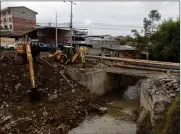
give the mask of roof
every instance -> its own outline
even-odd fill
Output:
[[[94,37],[107,36],[111,36],[109,35],[88,35],[85,37]]]
[[[103,48],[113,50],[118,50],[119,51],[123,50],[130,51],[128,50],[132,51],[135,51],[136,49],[136,48],[126,45],[121,46],[119,45],[114,45],[111,47],[105,46],[101,48]]]
[[[23,36],[25,34],[33,31],[37,29],[30,29],[28,30],[23,30],[13,31],[6,36]]]
[[[41,29],[50,28],[55,29],[56,27],[57,26],[38,26],[40,25],[33,27],[36,29]],[[56,28],[62,30],[68,30],[66,31],[72,30],[68,27],[58,27]],[[74,29],[73,28],[73,30],[74,30]]]
[[[35,13],[35,14],[39,14],[38,13],[24,6],[18,6],[14,7],[7,7],[3,9],[0,10],[3,11],[8,9],[17,8],[25,8]]]

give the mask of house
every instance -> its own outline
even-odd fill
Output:
[[[120,46],[119,40],[109,35],[89,35],[85,37],[85,43],[91,47],[88,49],[88,53],[92,55],[99,55],[101,52],[101,48],[103,47],[107,47],[105,46],[110,47],[113,45]]]
[[[126,45],[121,45],[123,46],[119,45],[114,45],[110,47],[107,46],[103,47],[102,46],[101,53],[105,55],[111,55],[109,56],[114,57],[129,58],[136,58],[136,48]]]
[[[87,44],[88,44],[92,46],[94,48],[101,48],[103,46],[115,45],[119,45],[119,40],[118,40],[113,37],[109,35],[89,35],[88,37],[87,35],[85,39],[86,43]]]
[[[28,30],[33,29],[34,26],[36,26],[36,16],[38,13],[24,6],[18,6],[16,7],[8,7],[1,10],[1,25],[0,27],[2,32],[5,31],[11,31]]]

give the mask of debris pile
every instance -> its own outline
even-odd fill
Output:
[[[165,95],[170,97],[171,98],[175,97],[176,92],[179,92],[180,90],[180,86],[179,82],[180,80],[179,76],[174,76],[174,75],[172,76],[167,76],[155,79],[153,79],[151,88],[149,88],[151,93],[153,94],[160,95]]]
[[[73,81],[63,72],[64,68],[60,65],[56,65],[56,69],[48,65],[42,61],[35,66],[36,83],[38,86],[42,97],[40,102],[32,103],[28,101],[27,93],[26,93],[29,88],[31,88],[31,85],[29,76],[28,65],[13,64],[12,62],[2,62],[0,65],[0,133],[29,133],[33,134],[44,133],[48,133],[52,134],[57,133],[65,133],[69,130],[77,126],[85,117],[88,113],[94,110],[95,106],[99,109],[104,104],[99,100],[97,100],[96,95],[92,94],[89,90]],[[60,70],[63,75],[59,74]],[[106,108],[101,111],[105,112]],[[73,87],[69,85],[73,85]]]
[[[180,78],[179,76],[175,74],[176,75],[171,74],[173,75],[166,75],[154,78],[149,79],[142,83],[141,90],[141,97],[140,101],[142,107],[143,105],[143,109],[141,110],[147,110],[145,111],[150,112],[150,115],[151,123],[153,127],[157,125],[164,117],[165,111],[167,111],[168,108],[177,94],[180,92],[180,86],[179,81],[180,83]]]

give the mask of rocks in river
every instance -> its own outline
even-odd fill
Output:
[[[97,110],[99,110],[99,114],[105,114],[107,112],[107,108],[105,107],[101,107]]]

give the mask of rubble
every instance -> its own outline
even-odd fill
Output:
[[[172,101],[178,93],[180,90],[180,78],[178,75],[168,74],[170,75],[165,75],[148,79],[144,82],[142,83],[141,90],[141,94],[140,103],[146,110],[150,112],[150,116],[151,124],[153,127],[157,125],[156,124],[160,122],[160,121],[163,117],[165,112],[168,108],[168,107],[172,102]]]
[[[100,107],[99,109],[99,113],[102,114],[103,114],[107,112],[107,108],[105,107]]]
[[[38,86],[42,96],[40,102],[34,103],[29,103],[27,96],[27,90],[31,88],[31,83],[29,75],[29,70],[28,65],[14,64],[11,62],[2,62],[0,65],[0,76],[4,79],[0,79],[0,118],[2,122],[0,122],[0,132],[9,133],[29,133],[34,134],[47,133],[51,134],[60,133],[65,133],[69,130],[77,126],[80,122],[84,120],[85,116],[92,111],[92,106],[95,105],[99,108],[103,106],[104,103],[97,100],[97,96],[93,94],[88,90],[84,87],[71,80],[65,73],[60,74],[59,72],[64,72],[64,68],[70,68],[70,65],[62,66],[54,64],[54,61],[49,61],[54,67],[49,66],[46,62],[42,62],[35,67],[35,79],[37,86]]]
[[[174,98],[177,91],[178,91],[180,86],[179,84],[180,78],[177,76],[163,76],[165,77],[156,78],[158,79],[153,79],[152,83],[153,87],[152,85],[149,89],[150,93],[152,93],[158,95],[164,95],[168,96],[172,98],[173,96]]]

